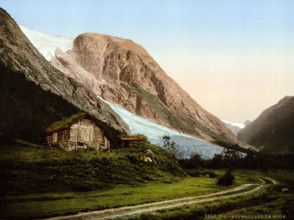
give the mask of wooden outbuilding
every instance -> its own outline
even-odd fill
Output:
[[[105,130],[101,127],[96,119],[89,115],[85,113],[81,113],[73,116],[63,121],[56,122],[47,129],[46,137],[46,141],[47,145],[51,147],[55,147],[69,151],[81,149],[85,149],[92,148],[92,149],[105,151],[110,150],[110,143],[108,139],[105,135]]]
[[[122,147],[129,147],[135,145],[135,144],[148,141],[147,137],[144,135],[124,135],[119,137],[119,142]]]

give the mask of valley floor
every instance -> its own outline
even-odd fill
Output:
[[[270,181],[270,184],[274,184],[275,180],[264,178],[261,177],[260,179],[262,183],[260,184],[245,184],[226,190],[215,193],[198,196],[189,197],[158,202],[148,203],[142,205],[132,206],[128,206],[117,208],[91,212],[84,213],[62,217],[49,218],[53,220],[64,219],[82,219],[80,218],[89,219],[115,219],[137,215],[138,217],[143,213],[158,211],[179,207],[185,205],[204,203],[210,202],[218,200],[224,200],[236,197],[240,197],[250,195],[254,193],[258,193],[264,188],[269,186],[265,183]]]
[[[200,219],[208,215],[209,219],[219,218],[219,214],[231,216],[241,214],[277,215],[291,217],[293,213],[294,201],[293,185],[294,177],[292,170],[262,171],[237,170],[233,171],[235,178],[234,184],[229,187],[216,186],[216,177],[210,178],[208,173],[213,172],[218,176],[223,175],[224,170],[199,170],[203,174],[198,177],[192,177],[185,175],[174,159],[163,150],[147,143],[138,148],[113,150],[109,153],[91,151],[77,152],[68,152],[46,149],[40,146],[9,146],[5,148],[0,148],[0,172],[1,176],[0,183],[0,219],[29,219],[67,216],[71,219],[75,214],[82,213],[79,219],[85,219],[87,214],[91,219],[91,213],[100,214],[102,218],[143,219]],[[137,159],[151,150],[154,155],[154,159],[158,163],[145,163]],[[116,182],[111,186],[109,182]]]
[[[154,211],[146,213],[130,216],[126,219],[151,219],[155,220],[164,219],[239,219],[287,219],[291,220],[294,219],[294,189],[293,191],[294,183],[294,170],[272,170],[264,172],[256,171],[249,171],[239,170],[243,175],[252,176],[265,175],[269,177],[263,179],[266,184],[258,185],[255,189],[251,189],[242,193],[237,192],[229,196],[224,195],[217,198],[213,198],[208,202],[195,201],[193,205],[185,205],[177,207]]]
[[[206,215],[210,215],[209,219],[218,218],[216,214],[223,214],[220,216],[254,215],[264,215],[287,216],[283,212],[286,206],[290,202],[294,203],[293,191],[289,191],[281,192],[287,187],[278,185],[280,183],[268,178],[260,177],[260,172],[250,172],[241,170],[234,172],[237,178],[234,186],[229,188],[215,186],[215,179],[206,176],[200,177],[186,177],[177,179],[171,183],[152,182],[143,184],[139,186],[120,185],[113,189],[85,192],[47,193],[30,194],[19,196],[13,196],[1,197],[1,205],[0,212],[3,218],[23,219],[42,218],[52,216],[66,216],[64,217],[56,217],[52,219],[122,219],[188,219],[201,218]],[[280,177],[273,172],[267,172],[268,176]],[[290,173],[286,171],[280,171],[284,175]],[[220,175],[224,171],[214,171]],[[291,210],[288,210],[288,214],[291,215]],[[91,211],[92,210],[102,210],[100,211]],[[74,213],[82,213],[77,215]]]
[[[151,203],[157,201],[163,201],[186,197],[190,197],[194,198],[202,195],[211,194],[219,191],[223,191],[226,187],[220,187],[215,185],[216,179],[207,177],[193,177],[175,178],[173,182],[168,183],[156,182],[141,184],[137,186],[119,185],[112,189],[91,191],[90,192],[40,193],[18,195],[2,196],[1,201],[0,212],[3,218],[26,218],[28,219],[70,214],[75,213],[84,212],[92,210],[98,210],[126,206],[131,206],[139,204]],[[247,181],[245,177],[239,176],[236,181],[235,186],[243,184]],[[215,171],[220,175],[224,171]]]

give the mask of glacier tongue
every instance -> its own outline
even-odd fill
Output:
[[[39,51],[46,59],[48,61],[52,60],[50,59],[55,55],[55,51],[58,47],[61,51],[65,52],[68,50],[73,48],[73,39],[62,37],[58,37],[45,34],[38,31],[29,29],[21,25],[19,25],[19,26],[26,36],[31,42]]]
[[[131,113],[115,104],[110,103],[104,100],[98,96],[98,98],[111,106],[111,107],[128,125],[132,134],[144,134],[152,144],[157,145],[163,148],[163,136],[170,136],[170,142],[174,141],[176,144],[176,148],[174,152],[177,158],[182,159],[190,158],[192,155],[198,154],[204,159],[211,159],[215,154],[219,154],[223,151],[223,147],[220,147],[204,141],[175,131],[163,126],[150,121],[146,119]]]

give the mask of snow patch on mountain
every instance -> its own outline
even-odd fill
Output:
[[[73,48],[73,39],[62,37],[53,36],[46,34],[40,32],[35,30],[32,30],[21,25],[18,25],[26,36],[31,42],[39,51],[46,59],[48,61],[50,61],[53,56],[54,56],[56,48],[58,48],[62,51],[65,52],[68,50]]]
[[[242,129],[246,126],[245,125],[244,123],[237,123],[231,122],[224,120],[220,120],[223,122],[227,124],[229,124],[233,126],[240,127],[238,128]]]
[[[146,119],[131,113],[119,106],[111,103],[104,100],[98,96],[99,99],[110,105],[113,110],[126,122],[129,127],[132,134],[144,134],[152,144],[162,147],[164,143],[163,138],[165,136],[170,136],[170,142],[176,142],[176,148],[173,153],[179,158],[182,159],[190,158],[193,155],[198,154],[204,159],[209,159],[213,158],[215,154],[219,154],[223,151],[223,147],[217,146],[199,139],[186,135],[170,129],[161,125],[157,124]]]
[[[224,120],[221,120],[227,127],[228,128],[237,136],[240,131],[247,125],[251,122],[249,121],[248,120],[243,123],[235,123]]]

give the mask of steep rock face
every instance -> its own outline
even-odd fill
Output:
[[[249,124],[243,129],[239,132],[238,137],[242,140],[247,143],[261,148],[267,151],[278,152],[293,152],[294,150],[294,96],[286,96],[276,104],[267,109],[255,120]]]
[[[74,40],[73,49],[65,53],[57,49],[54,56],[51,61],[51,64],[66,74],[85,84],[95,93],[110,102],[120,105],[131,112],[168,127],[203,138],[209,141],[221,144],[227,144],[234,145],[239,142],[236,137],[232,133],[219,119],[206,111],[199,105],[173,80],[168,76],[147,52],[143,47],[129,40],[100,34],[87,33],[79,36]]]
[[[63,97],[65,100],[76,108],[89,113],[97,118],[101,123],[117,132],[130,132],[127,126],[115,112],[106,104],[97,98],[94,93],[81,83],[70,77],[66,76],[61,72],[48,63],[44,57],[39,52],[31,43],[23,33],[15,22],[4,10],[0,8],[0,40],[1,70],[6,71],[1,74],[1,78],[5,78],[8,74],[19,73],[24,74],[26,81],[33,82],[40,87],[43,91],[47,91],[55,95]],[[50,103],[40,103],[40,105],[47,105],[50,109]],[[13,94],[9,95],[13,98]],[[5,108],[5,106],[1,106],[1,108]]]

